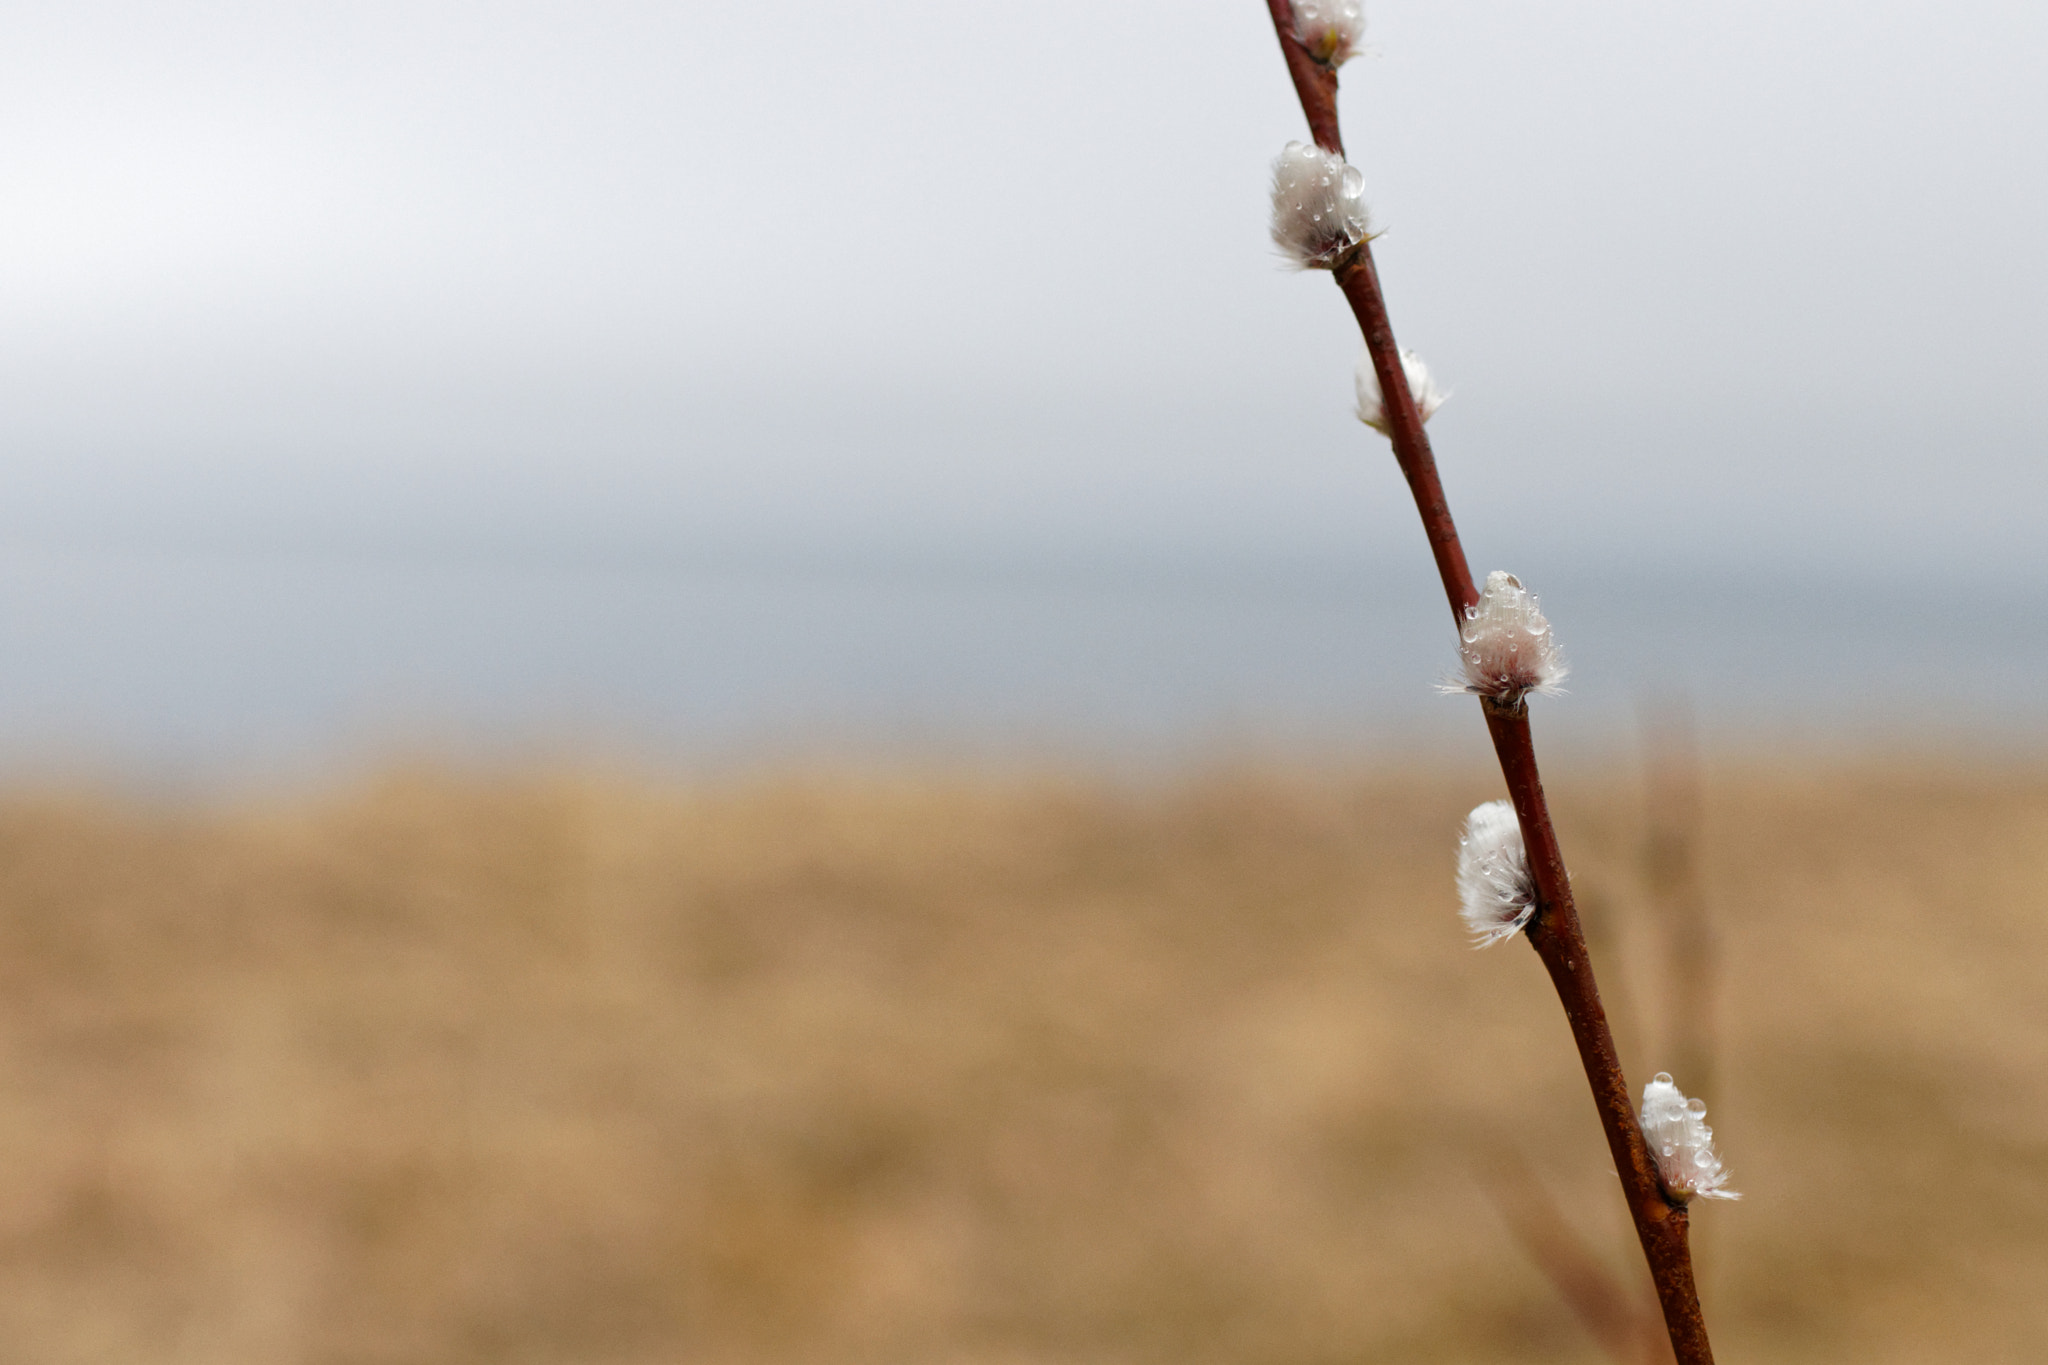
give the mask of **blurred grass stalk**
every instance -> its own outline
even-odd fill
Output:
[[[1483,711],[1520,826],[1536,896],[1535,912],[1525,931],[1553,982],[1566,1013],[1650,1272],[1678,1365],[1711,1365],[1712,1354],[1694,1283],[1686,1203],[1668,1191],[1644,1136],[1605,1016],[1534,751],[1523,687],[1480,696]],[[1267,0],[1271,18],[1315,144],[1343,174],[1343,190],[1324,190],[1327,209],[1283,225],[1276,178],[1276,240],[1304,232],[1296,263],[1330,270],[1357,318],[1382,398],[1374,425],[1385,433],[1413,494],[1460,636],[1482,603],[1451,515],[1401,353],[1395,341],[1376,273],[1354,171],[1344,164],[1337,104],[1336,50],[1310,38],[1323,6],[1306,4],[1300,21],[1290,0]],[[1337,216],[1346,224],[1334,242],[1328,237]],[[1296,147],[1282,158],[1301,165]],[[1362,25],[1362,13],[1350,10],[1352,26]]]
[[[1475,1159],[1474,1169],[1483,1190],[1518,1245],[1614,1365],[1668,1365],[1672,1357],[1655,1309],[1646,1312],[1628,1286],[1619,1281],[1566,1217],[1517,1142],[1503,1133],[1487,1144]]]
[[[1665,990],[1660,995],[1667,1013],[1662,1024],[1665,1052],[1696,1095],[1711,1097],[1715,1081],[1713,1001],[1718,969],[1718,938],[1702,886],[1698,833],[1703,807],[1698,746],[1690,707],[1682,697],[1654,704],[1644,715],[1646,822],[1642,851],[1642,879],[1663,938]]]

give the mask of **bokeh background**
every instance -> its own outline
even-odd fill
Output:
[[[1434,694],[1453,652],[1422,538],[1383,443],[1348,415],[1356,331],[1328,283],[1283,272],[1265,239],[1266,164],[1302,126],[1262,5],[1242,0],[958,4],[84,3],[0,8],[0,1139],[0,1353],[32,1361],[1599,1360],[1618,1349],[1541,1271],[1581,1260],[1624,1297],[1642,1292],[1557,1013],[1519,947],[1468,956],[1449,913],[1449,854],[1461,812],[1499,792],[1471,706]],[[1454,393],[1431,427],[1475,569],[1511,568],[1540,593],[1577,671],[1537,717],[1632,1077],[1689,1060],[1748,1201],[1703,1216],[1709,1311],[1732,1359],[2028,1359],[2047,1297],[2046,762],[2042,439],[2047,10],[2009,0],[1701,6],[1381,0],[1342,98],[1396,324]]]

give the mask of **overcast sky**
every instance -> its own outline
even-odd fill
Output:
[[[1421,548],[1384,445],[1347,416],[1356,333],[1328,281],[1280,271],[1265,237],[1267,163],[1303,127],[1262,6],[1253,0],[810,3],[70,3],[0,7],[0,521],[13,536],[205,538],[582,553],[1082,557],[1126,554],[1324,556]],[[1431,431],[1480,566],[1574,556],[2040,570],[2048,200],[2048,8],[2034,0],[1558,0],[1381,0],[1369,7],[1371,52],[1344,70],[1346,138],[1366,176],[1396,328],[1455,392]]]

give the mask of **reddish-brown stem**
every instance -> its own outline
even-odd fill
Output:
[[[1316,61],[1297,38],[1291,0],[1267,0],[1286,62],[1315,143],[1327,151],[1342,157],[1343,149],[1336,108],[1337,76],[1333,70]]]
[[[1380,384],[1383,410],[1397,463],[1411,488],[1455,621],[1462,628],[1465,610],[1480,600],[1442,485],[1422,419],[1411,394],[1379,285],[1369,242],[1361,242],[1334,274],[1357,319]]]
[[[1678,1365],[1712,1365],[1712,1355],[1697,1297],[1687,1239],[1687,1210],[1667,1199],[1640,1128],[1600,999],[1559,843],[1542,788],[1524,705],[1505,707],[1485,702],[1487,723],[1524,836],[1539,902],[1526,934],[1553,981],[1569,1024],[1653,1280]],[[1357,318],[1380,385],[1394,455],[1413,492],[1454,617],[1462,628],[1465,610],[1479,600],[1392,333],[1368,242],[1362,242],[1334,269],[1335,276]],[[1324,150],[1343,154],[1335,106],[1336,77],[1315,63],[1295,36],[1291,0],[1267,2],[1312,134]]]
[[[1504,708],[1484,702],[1487,723],[1521,827],[1539,906],[1526,932],[1561,1001],[1588,1080],[1635,1228],[1650,1268],[1679,1365],[1710,1365],[1712,1356],[1696,1292],[1689,1253],[1687,1212],[1667,1199],[1633,1105],[1601,1002],[1570,888],[1569,879],[1540,778],[1525,707]]]

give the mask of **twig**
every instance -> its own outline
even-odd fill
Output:
[[[1505,708],[1482,699],[1488,725],[1526,844],[1537,895],[1537,911],[1525,931],[1556,988],[1577,1046],[1638,1237],[1655,1284],[1678,1365],[1711,1365],[1712,1353],[1697,1297],[1687,1241],[1688,1212],[1667,1198],[1640,1128],[1602,1006],[1534,754],[1525,702]],[[1392,451],[1413,493],[1455,621],[1462,627],[1466,610],[1480,600],[1444,494],[1422,420],[1409,388],[1366,239],[1335,267],[1335,277],[1357,319],[1381,387]],[[1314,141],[1326,151],[1342,156],[1334,73],[1315,62],[1297,38],[1291,0],[1266,0]]]
[[[1620,1053],[1623,1044],[1633,1044],[1639,1061],[1650,1037],[1643,1010],[1631,985],[1631,978],[1622,959],[1634,908],[1626,897],[1618,896],[1609,887],[1587,884],[1583,878],[1573,888],[1581,926],[1597,970],[1600,962],[1611,964],[1610,974],[1602,984],[1602,1002]],[[1676,1074],[1693,1075],[1682,1062],[1676,1063]]]
[[[1667,1199],[1629,1096],[1569,890],[1568,877],[1538,773],[1525,706],[1517,716],[1489,706],[1486,720],[1522,827],[1539,898],[1539,910],[1526,931],[1559,996],[1580,1055],[1637,1232],[1658,1293],[1679,1365],[1711,1365],[1712,1355],[1698,1301],[1687,1240],[1688,1211]]]

